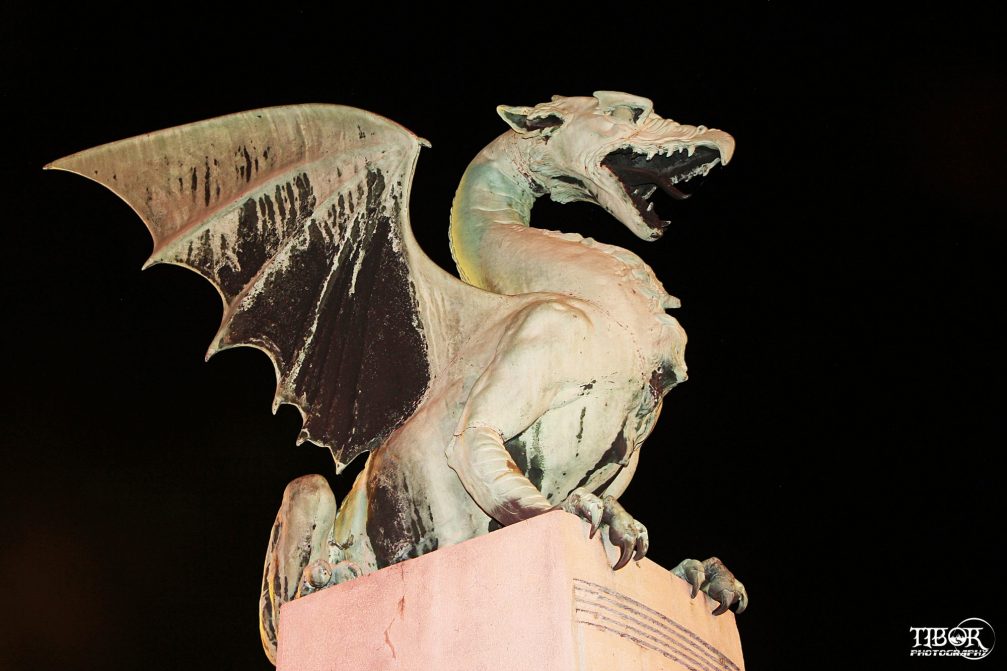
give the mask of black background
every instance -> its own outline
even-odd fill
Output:
[[[198,276],[170,266],[138,272],[151,244],[140,220],[108,191],[74,176],[41,172],[41,165],[71,152],[139,133],[250,108],[301,102],[339,102],[387,115],[433,143],[421,156],[412,202],[414,228],[428,253],[447,266],[447,215],[455,185],[471,156],[505,128],[493,108],[610,88],[650,96],[663,116],[727,130],[738,140],[735,160],[690,201],[662,208],[675,222],[662,241],[644,244],[592,205],[535,205],[534,224],[585,233],[640,253],[685,306],[676,315],[689,332],[690,381],[673,392],[623,503],[651,529],[651,558],[669,568],[685,557],[720,556],[747,585],[753,602],[739,623],[748,668],[945,668],[958,660],[909,660],[910,626],[949,626],[980,616],[1002,630],[1001,469],[993,460],[1004,441],[1000,412],[1005,74],[1003,24],[955,6],[941,12],[800,14],[761,2],[740,13],[666,4],[579,6],[550,3],[404,12],[371,2],[315,12],[290,4],[222,18],[199,6],[165,6],[160,16],[100,16],[6,10],[2,28],[4,341],[2,607],[0,667],[54,669],[269,668],[258,642],[256,612],[263,551],[283,487],[299,474],[333,472],[326,450],[293,444],[300,420],[290,407],[271,417],[272,370],[265,356],[247,349],[201,361],[221,314],[216,292]],[[338,494],[352,479],[330,477]]]

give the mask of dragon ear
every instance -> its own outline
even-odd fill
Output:
[[[501,105],[496,108],[499,115],[513,130],[522,135],[530,137],[541,135],[548,136],[562,125],[566,120],[555,110],[545,111],[526,106],[516,107]]]

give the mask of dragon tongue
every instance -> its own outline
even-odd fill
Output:
[[[676,200],[684,200],[690,197],[692,194],[684,191],[679,188],[669,179],[666,178],[661,180],[661,187],[664,192]]]

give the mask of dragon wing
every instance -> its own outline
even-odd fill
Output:
[[[77,153],[45,166],[76,173],[102,184],[126,201],[148,226],[155,248],[144,266],[167,262],[191,269],[210,281],[224,300],[222,323],[206,355],[238,345],[262,349],[272,360],[277,379],[273,410],[283,403],[297,407],[304,421],[298,444],[306,440],[330,448],[339,472],[359,453],[374,448],[415,410],[437,372],[450,360],[482,316],[507,298],[468,286],[439,268],[418,247],[408,223],[408,197],[422,139],[387,119],[362,110],[335,105],[300,105],[254,110],[151,133]]]

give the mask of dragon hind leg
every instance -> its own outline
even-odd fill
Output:
[[[325,572],[317,564],[330,558],[329,543],[337,509],[335,498],[325,478],[320,475],[307,475],[294,480],[287,485],[271,532],[264,565],[259,617],[261,639],[267,656],[275,664],[278,624],[280,607],[297,595],[302,581],[307,578],[317,578]]]

